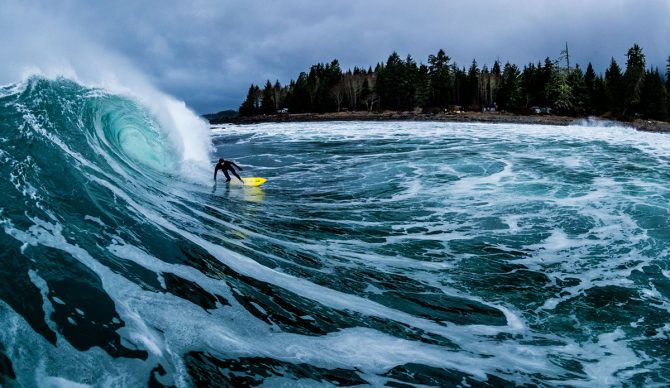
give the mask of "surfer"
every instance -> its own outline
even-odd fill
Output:
[[[244,170],[232,161],[227,161],[222,158],[221,157],[215,167],[214,176],[214,180],[216,181],[218,170],[222,170],[226,178],[226,182],[230,182],[231,179],[227,171],[229,171],[236,177],[244,184],[244,182],[235,170],[233,166],[241,171]]]

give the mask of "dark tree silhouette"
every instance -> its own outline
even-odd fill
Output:
[[[333,112],[344,110],[385,110],[408,111],[418,109],[426,113],[442,113],[456,106],[471,110],[478,110],[492,105],[503,111],[532,114],[539,107],[542,113],[550,107],[553,113],[578,116],[591,115],[603,115],[626,119],[641,116],[658,119],[667,119],[670,108],[668,93],[670,89],[670,56],[664,75],[657,69],[646,69],[646,61],[641,47],[635,43],[628,51],[625,72],[613,58],[604,73],[598,74],[589,62],[584,73],[578,64],[568,64],[567,48],[555,59],[545,58],[543,62],[530,63],[520,70],[518,66],[507,62],[503,67],[498,59],[490,69],[474,60],[468,68],[459,66],[441,49],[427,57],[427,64],[419,63],[409,54],[403,59],[395,52],[374,67],[355,67],[351,70],[342,71],[338,59],[313,65],[283,88],[278,80],[272,85],[268,79],[263,90],[252,84],[239,110],[241,116],[278,114],[285,107],[290,113]]]

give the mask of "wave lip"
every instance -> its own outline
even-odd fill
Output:
[[[208,159],[208,139],[203,140],[197,135],[201,120],[167,96],[154,96],[158,101],[152,106],[147,106],[140,100],[132,96],[116,94],[104,89],[85,86],[65,78],[48,79],[34,75],[22,83],[4,86],[0,92],[0,96],[7,101],[5,108],[17,127],[40,132],[47,138],[61,145],[62,151],[69,153],[67,149],[82,155],[95,166],[102,162],[121,165],[136,170],[150,170],[166,173],[179,172],[184,161],[193,160],[202,163]]]

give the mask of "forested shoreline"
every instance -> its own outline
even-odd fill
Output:
[[[526,64],[522,68],[508,62],[504,64],[496,60],[490,68],[473,61],[468,68],[459,66],[442,50],[428,57],[427,64],[417,63],[409,54],[404,60],[394,51],[385,62],[372,67],[342,71],[337,59],[330,62],[313,65],[308,72],[301,72],[296,79],[283,86],[277,81],[273,84],[268,80],[263,88],[252,84],[239,110],[240,116],[277,115],[299,113],[327,113],[349,111],[377,112],[388,111],[427,113],[501,111],[524,115],[541,113],[575,117],[596,116],[625,120],[640,118],[667,121],[670,110],[670,56],[664,73],[653,67],[647,67],[643,51],[636,43],[627,51],[625,70],[612,58],[604,73],[597,73],[590,62],[584,71],[578,64],[571,64],[567,46],[558,58],[552,59],[548,57],[542,62]]]

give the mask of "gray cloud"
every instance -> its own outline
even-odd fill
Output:
[[[428,55],[443,47],[459,65],[466,66],[474,59],[490,66],[495,59],[521,64],[542,61],[546,56],[557,57],[567,40],[574,64],[592,61],[597,71],[603,71],[612,56],[624,66],[626,50],[634,43],[642,45],[649,65],[663,67],[670,52],[670,2],[663,0],[554,1],[542,0],[513,2],[498,0],[467,2],[427,0],[419,1],[360,0],[322,1],[285,0],[281,2],[263,1],[201,0],[189,2],[170,0],[161,2],[138,1],[98,2],[70,1],[61,2],[41,1],[31,6],[54,22],[45,29],[64,26],[105,48],[123,56],[161,89],[176,96],[201,113],[239,107],[250,83],[262,84],[267,78],[285,83],[312,64],[338,58],[343,67],[366,66],[385,60],[394,49],[404,56],[409,53],[419,62],[425,62]],[[23,39],[36,39],[28,33]]]

